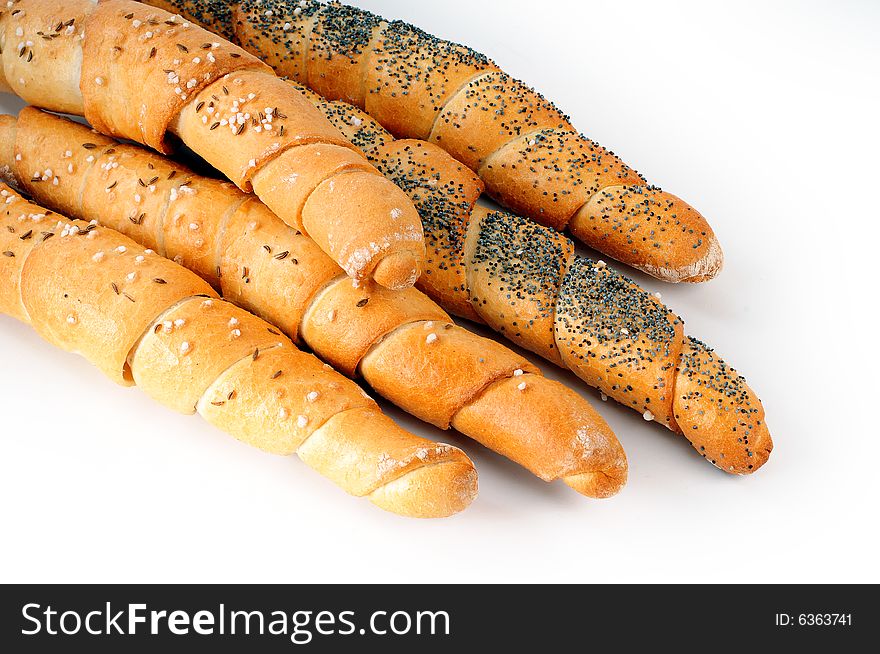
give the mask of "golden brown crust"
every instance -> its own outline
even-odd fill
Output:
[[[7,187],[0,185],[0,277],[3,281],[0,285],[0,312],[10,315],[24,322],[29,322],[28,313],[21,296],[21,271],[31,251],[45,240],[57,236],[58,218],[42,207],[27,201]]]
[[[373,269],[372,278],[377,284],[392,290],[403,290],[412,286],[420,275],[419,255],[413,252],[397,251],[383,256]],[[424,254],[424,247],[421,252]]]
[[[302,210],[308,198],[322,182],[342,172],[354,170],[375,174],[375,170],[360,154],[347,147],[324,143],[315,143],[290,148],[255,174],[252,180],[255,193],[268,205],[286,205],[287,209],[288,224],[303,231]]]
[[[10,185],[15,185],[15,175],[12,169],[12,163],[14,160],[14,149],[17,126],[17,121],[15,117],[3,113],[0,117],[0,176],[4,182]]]
[[[210,162],[216,162],[218,169],[238,186],[248,192],[251,188],[251,179],[260,169],[290,147],[314,143],[331,144],[346,148],[352,147],[304,96],[292,91],[290,85],[261,71],[241,71],[228,76],[224,76],[197,93],[181,112],[174,125],[174,132],[186,143],[199,143],[199,153]]]
[[[482,162],[479,172],[494,197],[539,222],[560,229],[567,226],[576,237],[659,278],[674,281],[703,281],[716,275],[722,264],[721,250],[705,219],[677,197],[646,185],[642,177],[607,150],[570,129],[537,128],[525,124]],[[717,411],[713,403],[689,401],[670,409],[670,397],[680,398],[677,384],[686,385],[685,376],[668,368],[688,358],[688,343],[669,311],[627,280],[622,280],[609,328],[616,332],[633,329],[634,317],[621,315],[620,306],[640,307],[659,316],[653,329],[668,333],[648,344],[643,337],[618,333],[618,338],[599,344],[594,320],[575,315],[592,306],[599,315],[602,303],[586,299],[590,292],[604,293],[605,282],[570,276],[557,333],[568,364],[591,384],[597,384],[624,403],[688,436],[700,451],[722,468],[720,453],[728,459],[746,452],[729,421],[738,412]],[[316,101],[332,121],[374,161],[390,141],[375,121],[350,106]],[[535,321],[545,327],[562,287],[555,274],[551,285],[532,288],[526,296],[542,302],[529,317],[529,302],[516,302],[504,311],[522,310],[528,322]],[[419,45],[411,50],[412,59],[398,56],[394,63],[399,71],[414,71],[406,66],[418,60],[434,62],[449,44],[418,33],[408,25],[394,24],[404,34],[411,31]],[[729,384],[743,385],[736,406],[750,417],[760,404],[752,391],[717,356],[706,369],[717,375],[730,376]],[[625,385],[613,380],[614,371],[598,357],[636,352],[646,344],[651,358],[628,366]],[[376,109],[387,124],[402,134],[416,134],[425,115],[422,107],[408,109],[390,118],[384,109]],[[757,447],[752,447],[752,461],[736,462],[734,471],[758,469],[772,445],[760,412],[762,427],[752,422]],[[258,52],[283,51],[286,45],[268,38],[244,43],[247,49]],[[526,345],[546,357],[560,359],[545,334]],[[276,21],[286,20],[287,3],[282,3],[280,16],[260,18],[258,28],[271,35]],[[538,97],[522,85],[511,81],[506,90],[527,101]],[[384,96],[393,111],[419,95],[416,91],[410,95]],[[498,222],[515,232],[522,228],[517,218],[498,211]],[[453,312],[457,311],[439,283],[437,289],[424,288]],[[550,253],[549,267],[563,267],[560,253]],[[497,250],[498,266],[506,266],[510,251]],[[602,263],[580,259],[578,269],[591,269]],[[470,110],[482,106],[472,88]],[[504,298],[494,292],[485,294],[502,306]],[[561,240],[545,232],[544,241],[557,243]],[[193,4],[183,0],[175,4],[189,10]],[[472,144],[465,138],[457,145],[463,149]],[[425,220],[428,239],[432,238],[432,226]],[[373,47],[388,35],[373,39]],[[430,260],[427,270],[433,270],[436,263]],[[646,314],[637,312],[642,325]],[[492,132],[477,137],[495,138]],[[668,420],[673,409],[678,415]]]
[[[627,471],[626,459],[622,449],[610,429],[585,411],[582,398],[561,384],[533,374],[527,373],[516,377],[504,378],[491,385],[474,401],[460,411],[451,422],[454,428],[471,433],[483,444],[520,463],[546,481],[561,479],[580,492],[595,497],[607,497],[617,492],[626,481]],[[520,438],[498,442],[497,431],[485,428],[490,424],[503,426],[503,430],[521,434]],[[535,409],[528,412],[511,411],[510,407],[526,401]],[[554,427],[551,437],[535,437],[549,421]]]
[[[310,99],[349,140],[363,151],[384,175],[402,189],[412,200],[421,218],[427,255],[425,268],[416,283],[417,287],[454,314],[478,322],[483,322],[470,303],[462,258],[462,246],[469,215],[483,188],[482,183],[477,176],[438,147],[423,141],[405,139],[397,141],[368,115],[349,104],[341,102],[326,102],[310,91]]]
[[[268,10],[259,3],[234,3],[229,12],[228,24],[238,26],[233,31],[237,40],[248,48],[267,52],[266,60],[280,75],[310,86],[329,99],[341,99],[363,107],[365,92],[364,69],[372,64],[369,44],[382,26],[369,18],[370,14],[334,3],[329,5],[305,2],[289,6],[279,3]],[[355,35],[354,39],[348,41],[344,51],[339,51],[344,35]],[[216,8],[212,7],[205,13],[212,13]],[[274,44],[283,44],[279,49]],[[227,21],[213,20],[214,23]]]
[[[352,481],[347,481],[353,495],[366,495],[373,492],[382,485],[397,479],[418,468],[429,468],[442,462],[468,462],[467,457],[457,448],[414,437],[394,424],[390,419],[382,415],[375,406],[366,405],[337,413],[320,427],[313,429],[301,449],[302,459],[332,479],[344,480],[353,469],[359,471]],[[362,451],[355,461],[348,453],[353,449],[352,443],[359,441],[359,433],[377,433],[376,425],[381,427],[380,435],[366,440],[368,448],[359,447]]]
[[[0,12],[0,49],[5,79],[11,90],[27,102],[58,112],[83,113],[83,104],[79,86],[82,60],[81,43],[85,27],[85,18],[94,8],[93,0],[66,0],[62,3],[52,3],[52,19],[45,18],[46,0],[17,0],[11,8],[5,3]]]
[[[186,15],[188,20],[229,40],[234,42],[234,35],[231,30],[231,24],[232,15],[227,2],[211,2],[213,11],[200,13],[198,17]],[[177,15],[181,14],[180,3],[173,0],[152,0],[150,3],[145,3]]]
[[[387,397],[393,395],[393,401],[408,412],[443,429],[448,428],[454,416],[471,402],[486,386],[499,379],[514,376],[516,370],[538,372],[529,361],[494,341],[478,338],[449,322],[441,321],[426,321],[405,324],[372,349],[362,360],[360,370],[366,381],[381,394]],[[507,441],[509,432],[488,421],[484,428],[497,431],[498,440]],[[540,429],[541,437],[548,437],[550,430],[545,426]],[[413,362],[403,367],[398,363],[407,359]],[[529,404],[529,411],[540,411],[539,407]]]
[[[388,180],[375,173],[355,170],[334,176],[319,184],[310,196],[302,210],[302,222],[306,233],[354,279],[368,279],[383,258],[392,255],[408,255],[396,272],[396,278],[380,280],[387,288],[399,289],[414,285],[426,255],[421,223],[418,214],[407,197]],[[376,188],[388,187],[388,192],[375,193]],[[352,213],[352,207],[357,207],[357,213]]]
[[[218,377],[234,364],[258,351],[266,351],[289,341],[260,319],[228,302],[212,301],[206,302],[206,297],[191,297],[171,307],[156,318],[146,331],[129,358],[135,384],[160,403],[182,413],[195,413],[199,401]]]
[[[412,200],[421,218],[427,255],[425,268],[416,283],[417,287],[453,314],[477,322],[483,322],[470,300],[462,257],[464,237],[471,212],[484,186],[476,175],[437,146],[424,141],[405,139],[395,141],[391,135],[370,116],[351,105],[341,102],[326,102],[310,91],[307,96],[349,140],[360,148],[386,177],[402,189]]]
[[[570,128],[567,118],[554,106],[501,71],[485,73],[473,79],[448,101],[434,123],[428,140],[438,144],[472,169],[478,171],[487,157],[507,143],[511,138],[545,129],[561,129]],[[495,110],[483,110],[490,106]]]
[[[113,225],[121,232],[155,250],[162,256],[168,255],[165,245],[165,220],[170,189],[185,181],[185,176],[172,180],[167,180],[169,172],[160,168],[159,172],[148,169],[137,148],[112,142],[93,149],[82,165],[85,175],[76,203],[70,207],[81,205],[88,215],[99,215],[102,211],[128,217],[128,224]],[[21,140],[18,148],[24,151],[30,147]],[[67,177],[77,177],[77,169],[74,167]],[[91,135],[82,133],[83,140],[91,139]],[[76,147],[71,145],[68,151],[76,151]]]
[[[562,281],[557,273],[549,276],[540,273],[566,268],[572,246],[562,235],[502,212],[488,212],[478,207],[471,222],[470,261],[479,250],[482,268],[479,277],[485,287],[486,305],[481,308],[493,320],[512,311],[517,325],[501,322],[496,326],[543,356],[559,362],[554,346],[562,347],[566,365],[588,382],[647,417],[685,434],[699,448],[716,439],[709,460],[721,461],[720,452],[731,458],[733,452],[744,452],[731,425],[715,430],[694,422],[698,410],[714,416],[706,407],[692,410],[692,401],[679,410],[680,419],[671,420],[671,399],[675,394],[676,366],[682,346],[682,323],[671,312],[628,280],[604,268],[602,263],[575,258],[576,266]],[[283,274],[259,271],[245,284],[240,271],[252,261],[278,262],[253,242],[231,239],[225,248],[239,253],[224,279],[227,295],[234,287],[237,301],[271,318],[290,334],[296,334],[302,313],[313,294],[334,276],[335,267],[328,263],[322,275],[301,277],[288,284]],[[306,258],[306,270],[328,260],[312,246],[295,256]],[[23,142],[46,143],[39,134],[52,124],[64,122],[50,117]],[[534,326],[547,324],[555,314],[555,339],[550,343]],[[260,203],[253,203],[262,219],[254,222],[271,226],[279,223]],[[757,469],[763,461],[753,452],[752,460],[739,467],[747,471]],[[289,237],[287,228],[269,229],[282,242]],[[527,251],[531,266],[511,255],[520,250]],[[36,193],[54,190],[56,186],[32,185]],[[650,323],[651,338],[647,340],[640,330]],[[408,182],[403,187],[417,191],[425,186]],[[274,236],[256,238],[264,244],[275,243]],[[760,404],[755,400],[740,406],[747,410]],[[50,151],[61,151],[66,144],[60,140]],[[562,309],[557,313],[557,296],[562,298]],[[255,249],[266,257],[253,259]],[[234,230],[249,233],[243,225]],[[284,292],[287,287],[297,289],[295,293]],[[495,261],[490,272],[485,263]],[[533,328],[521,329],[530,322]]]
[[[369,494],[370,501],[383,508],[394,507],[395,511],[412,517],[429,518],[453,515],[467,507],[476,496],[478,488],[477,473],[471,464],[453,461],[417,468],[381,486]],[[439,483],[438,479],[455,490],[449,494],[441,496],[431,489]]]
[[[207,391],[198,409],[209,421],[247,443],[278,455],[296,453],[306,463],[353,495],[365,496],[384,509],[412,517],[445,517],[464,509],[476,497],[476,473],[470,460],[457,448],[416,437],[400,428],[380,412],[373,401],[366,397],[354,383],[341,377],[328,366],[285,343],[246,357],[230,367]],[[410,474],[417,475],[418,484],[393,483]],[[265,388],[268,380],[268,392],[256,393],[256,389]],[[243,416],[240,406],[248,406],[248,414]],[[382,490],[385,484],[393,485],[386,491]]]
[[[761,402],[742,377],[725,363],[713,350],[697,339],[687,337],[676,372],[674,407],[675,419],[683,433],[702,456],[721,469],[736,474],[750,474],[766,463],[773,448],[772,438],[767,427]]]
[[[533,242],[540,228],[533,223],[524,221],[518,223],[504,220],[502,212],[491,211],[482,206],[474,206],[463,250],[463,259],[470,302],[483,321],[519,345],[544,357],[557,364],[562,365],[554,334],[556,297],[569,263],[574,256],[574,247],[570,240],[558,233],[541,233],[547,238],[540,248],[534,247]]]
[[[268,73],[271,69],[251,54],[182,19],[143,5],[125,0],[103,0],[85,19],[86,38],[82,41],[82,71],[80,82],[86,119],[102,133],[136,140],[162,152],[170,152],[166,136],[170,123],[199,92],[219,78],[232,72],[250,69]]]
[[[69,122],[59,129],[59,118],[31,107],[26,107],[18,114],[18,128],[25,137],[16,136],[16,146],[13,151],[14,157],[10,164],[15,170],[16,176],[32,185],[40,185],[42,200],[66,214],[78,214],[84,184],[84,172],[90,169],[100,154],[106,149],[118,145],[112,139],[96,133],[84,126]],[[108,194],[103,192],[97,197],[89,198],[106,203]],[[77,138],[71,138],[69,129],[73,130]]]
[[[718,415],[714,405],[691,410],[697,404],[691,401],[679,409],[679,419],[674,419],[672,403],[680,376],[675,372],[685,342],[682,320],[630,281],[605,268],[602,263],[576,259],[576,270],[564,280],[559,271],[566,271],[572,255],[571,243],[561,235],[501,212],[490,212],[477,205],[470,216],[462,215],[460,221],[469,221],[466,268],[471,279],[463,288],[438,275],[431,295],[456,314],[465,315],[458,304],[466,300],[474,313],[519,344],[571,370],[604,393],[645,416],[687,436],[707,459],[728,470],[755,470],[767,459],[754,456],[762,448],[754,449],[749,461],[723,464],[736,454],[747,456],[732,423],[728,425],[720,418],[709,427],[697,415]],[[440,185],[444,190],[457,183],[464,188],[474,176],[458,164],[443,164],[454,160],[426,143],[422,149],[400,140],[377,149],[388,154],[376,161],[383,171],[408,190],[425,217],[430,233],[444,233],[447,215],[455,215],[454,205],[444,199],[462,197],[456,191],[433,197],[430,179],[451,180]],[[53,141],[45,135],[59,120],[28,108],[22,112],[22,128],[41,157],[35,158],[26,148],[22,174],[33,166],[60,168],[49,155],[62,152],[68,144],[62,139]],[[63,175],[58,186],[37,182],[40,190],[63,202],[67,179]],[[334,114],[343,125],[364,113],[338,102]],[[746,401],[739,401],[739,409],[751,415],[753,407],[761,405],[747,386]],[[460,259],[462,246],[448,239],[446,244],[452,263]],[[287,330],[292,316],[300,316],[303,308],[274,317]],[[557,295],[564,299],[562,310],[556,313]],[[429,256],[432,274],[438,272],[438,264]],[[77,125],[82,140],[92,133]],[[270,294],[287,298],[273,286]],[[647,325],[652,337],[648,338],[641,331]],[[728,370],[719,359],[715,368]]]
[[[411,198],[422,219],[427,254],[425,271],[416,283],[419,288],[456,315],[482,322],[471,303],[463,260],[463,244],[470,215],[483,189],[483,184],[475,174],[437,147],[423,141],[408,139],[402,139],[384,144],[377,149],[374,160],[379,170],[404,190]]]
[[[207,21],[215,32],[222,33],[228,38],[242,44],[250,51],[259,50],[265,52],[264,61],[272,67],[280,77],[286,77],[301,83],[306,83],[306,60],[309,50],[310,36],[313,24],[313,13],[305,16],[297,15],[298,20],[288,20],[284,15],[266,16],[266,10],[255,5],[243,6],[237,3],[225,3],[226,6],[214,3],[207,12],[199,12],[202,20]],[[275,49],[264,46],[274,41],[284,43],[284,48]],[[180,10],[180,2],[162,2],[166,5],[175,5],[174,11]],[[237,25],[237,29],[233,30],[233,25]]]
[[[223,160],[222,171],[244,189],[253,183],[255,192],[288,224],[307,233],[355,279],[367,279],[375,275],[378,282],[390,288],[402,288],[413,285],[425,255],[419,216],[405,196],[379,174],[302,94],[292,93],[290,85],[274,77],[268,83],[261,74],[246,72],[220,80],[208,88],[183,110],[175,128],[184,141],[198,140],[203,144],[200,152],[210,160]],[[263,153],[254,159],[255,150]]]
[[[18,122],[8,116],[0,130],[5,144],[3,161],[9,163],[24,187],[44,200],[71,213],[100,217],[103,223],[151,246],[157,251],[197,269],[198,273],[215,285],[219,279],[224,295],[281,327],[286,333],[298,336],[301,318],[316,292],[343,272],[308,238],[283,224],[266,206],[225,183],[195,176],[186,168],[133,146],[121,145],[78,124],[29,107],[22,110]],[[42,176],[32,179],[29,170],[39,168]],[[49,166],[55,169],[51,178],[44,174]],[[71,161],[70,174],[64,164]]]
[[[117,383],[131,385],[128,357],[136,343],[160,313],[181,300],[198,295],[217,296],[211,287],[197,276],[118,233],[103,227],[88,228],[85,223],[66,225],[62,223],[56,237],[47,239],[27,257],[21,276],[21,292],[30,321],[38,333],[49,342],[63,349],[81,354]]]
[[[352,13],[341,7],[332,7],[329,12],[325,9],[315,15],[309,35],[309,46],[305,63],[306,78],[304,82],[323,96],[333,100],[340,100],[364,107],[365,86],[364,71],[372,63],[369,54],[370,48],[351,48],[341,54],[336,47],[338,33],[340,29],[352,29],[346,23],[352,19]],[[368,42],[372,40],[379,31],[380,25],[371,21],[363,21],[359,28],[363,34],[362,38]],[[328,12],[337,14],[328,16]]]
[[[365,69],[368,93],[364,104],[355,103],[377,118],[394,135],[427,140],[447,104],[469,81],[480,75],[498,70],[494,63],[463,46],[447,42],[439,43],[439,52],[432,49],[429,44],[437,40],[416,28],[400,21],[383,24],[383,28],[374,40],[369,57],[369,64]]]
[[[162,245],[165,255],[181,265],[195,272],[217,289],[221,288],[222,261],[225,253],[217,248],[231,215],[248,199],[230,183],[188,174],[184,171],[180,171],[168,180],[169,171],[165,176],[168,192],[162,226]],[[139,177],[138,186],[146,185],[146,195],[152,193],[151,188],[155,185],[159,194],[162,171],[158,165],[143,171],[144,177]],[[144,188],[138,188],[138,195],[144,195]],[[159,181],[149,183],[157,177],[161,177]],[[142,211],[135,220],[141,220]],[[145,177],[152,172],[152,178]]]
[[[480,167],[479,174],[489,187],[489,192],[513,212],[529,216],[541,224],[560,230],[565,229],[579,209],[604,187],[624,184],[635,185],[644,184],[644,179],[611,152],[571,130],[547,128],[537,131],[531,130],[512,139],[491,154]],[[614,231],[604,229],[578,233],[576,237],[586,242],[596,242],[600,236],[613,237]],[[581,162],[576,168],[571,162]],[[536,215],[534,207],[541,207]]]
[[[24,136],[15,149],[16,158],[13,163],[19,177],[26,178],[29,170],[34,169],[28,186],[40,185],[40,197],[66,213],[125,216],[125,220],[114,221],[112,227],[140,243],[194,270],[214,287],[219,288],[217,275],[218,257],[215,231],[223,223],[212,219],[218,212],[223,215],[227,205],[237,205],[246,199],[244,195],[232,193],[230,183],[194,177],[187,169],[161,158],[152,157],[139,148],[118,143],[82,126],[28,107],[20,112],[19,121]]]
[[[652,187],[610,185],[598,192],[574,215],[569,224],[570,232],[582,241],[601,239],[601,251],[655,277],[671,282],[702,282],[717,275],[723,264],[723,254],[714,233],[702,216],[685,202],[671,194]]]
[[[571,272],[560,284],[560,300],[556,309],[555,338],[564,365],[590,384],[622,404],[641,413],[646,420],[654,420],[675,431],[680,431],[672,415],[673,398],[676,393],[676,367],[680,359],[684,340],[684,322],[653,296],[645,292],[634,283],[603,265],[579,258],[573,261]]]
[[[386,335],[403,324],[424,320],[448,321],[449,317],[440,307],[414,288],[395,292],[375,285],[368,287],[354,287],[348,279],[340,278],[330,284],[314,297],[303,320],[302,337],[316,351],[326,353],[324,357],[333,367],[347,375],[353,376],[367,352]]]
[[[350,104],[337,101],[329,102],[309,91],[315,97],[310,99],[346,138],[362,151],[374,165],[377,165],[382,149],[394,141],[393,136],[373,118]]]
[[[709,460],[723,470],[740,474],[752,472],[765,463],[773,444],[763,420],[763,408],[746,381],[698,340],[683,335],[683,321],[654,296],[639,288],[629,280],[599,263],[575,257],[560,288],[557,306],[557,342],[566,364],[581,377],[624,404],[640,412],[646,420],[657,421],[682,434]],[[755,444],[743,439],[744,432],[755,433]]]
[[[353,495],[365,496],[384,509],[412,517],[443,517],[464,509],[476,495],[475,471],[468,458],[457,448],[425,440],[406,432],[381,413],[353,382],[341,377],[328,366],[286,343],[244,358],[226,370],[208,390],[199,406],[199,412],[212,423],[246,443],[270,452],[284,455],[296,452],[303,461]],[[400,488],[396,485],[384,493],[381,487],[421,468],[427,469],[420,475],[421,484]],[[471,489],[471,493],[462,493],[462,487]],[[441,467],[454,464],[452,471]]]
[[[224,296],[276,325],[293,338],[299,339],[303,317],[315,294],[332,280],[344,275],[337,265],[309,238],[286,225],[256,199],[248,199],[233,215],[227,223],[220,249],[222,253],[222,292]]]
[[[208,388],[198,405],[199,412],[211,422],[248,444],[275,454],[292,455],[322,425],[338,413],[361,407],[375,408],[375,403],[361,393],[357,386],[311,356],[294,348],[287,340],[276,336],[275,344],[262,349],[255,349],[225,369]]]
[[[247,357],[230,367],[209,389],[199,406],[199,411],[210,421],[246,443],[276,454],[296,453],[306,463],[353,495],[366,497],[384,509],[412,517],[444,517],[464,509],[476,496],[475,471],[471,462],[459,449],[417,437],[394,425],[354,383],[341,377],[328,366],[285,343]],[[384,493],[381,487],[422,468],[419,484],[400,488],[398,483]],[[245,416],[240,406],[249,407]],[[454,465],[453,469],[444,469],[443,465]],[[462,488],[470,488],[471,492],[463,493]]]

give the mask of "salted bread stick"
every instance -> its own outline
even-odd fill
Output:
[[[476,495],[476,473],[470,461],[459,449],[418,438],[395,425],[357,386],[311,355],[302,352],[269,323],[218,297],[210,285],[193,273],[111,229],[82,221],[73,221],[27,201],[7,187],[0,184],[0,311],[28,323],[51,344],[83,356],[119,384],[136,385],[162,404],[182,413],[200,413],[207,421],[248,444],[277,455],[297,454],[303,461],[353,495],[362,496],[386,510],[412,517],[444,517],[464,509]]]
[[[89,1],[15,0],[0,10],[0,41],[5,85],[29,103],[54,111],[84,115],[97,130],[108,135],[134,140],[167,154],[176,136],[240,187],[261,197],[286,223],[308,235],[355,280],[374,280],[390,288],[410,287],[418,276],[425,253],[419,216],[406,196],[385,178],[300,94],[273,74],[270,68],[256,57],[178,16],[129,0]]]
[[[347,375],[360,375],[379,393],[412,414],[443,429],[454,428],[518,462],[547,481],[560,479],[588,497],[607,497],[617,492],[627,480],[626,456],[609,427],[582,397],[559,383],[546,379],[526,358],[493,341],[479,337],[453,323],[445,311],[416,289],[394,291],[375,285],[355,285],[309,238],[285,225],[266,206],[227,183],[200,177],[160,156],[92,133],[88,128],[32,108],[24,108],[18,118],[0,116],[0,166],[7,166],[19,185],[50,206],[66,207],[72,214],[117,228],[142,242],[159,243],[161,253],[191,268],[229,299],[267,319]],[[33,177],[31,171],[51,169],[52,178]]]

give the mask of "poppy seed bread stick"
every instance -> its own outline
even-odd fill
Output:
[[[714,277],[722,268],[723,252],[707,220],[685,201],[648,183],[646,179],[606,149],[578,132],[565,114],[536,91],[503,71],[489,58],[465,46],[441,39],[400,20],[387,21],[368,11],[337,2],[310,0],[150,0],[150,4],[176,11],[233,40],[274,67],[277,73],[307,86],[331,100],[342,100],[365,110],[396,137],[422,139],[438,145],[479,174],[489,195],[512,211],[558,230],[567,229],[576,239],[614,258],[667,282],[700,282]]]

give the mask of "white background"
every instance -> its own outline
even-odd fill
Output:
[[[685,318],[690,333],[710,343],[748,378],[763,400],[776,447],[768,464],[751,478],[732,478],[702,461],[681,438],[598,396],[575,378],[546,365],[546,373],[582,390],[615,429],[630,458],[630,482],[620,495],[608,501],[587,500],[560,483],[547,485],[506,460],[454,433],[442,433],[389,409],[413,430],[463,446],[481,473],[481,496],[464,514],[438,522],[398,518],[344,493],[296,460],[273,457],[238,443],[195,417],[173,414],[134,389],[115,387],[86,362],[43,343],[30,328],[0,315],[0,581],[216,582],[639,581],[879,581],[877,459],[880,445],[877,337],[880,114],[880,5],[868,3],[441,2],[359,0],[358,4],[485,51],[509,72],[535,85],[571,115],[576,125],[665,188],[683,196],[709,218],[727,254],[721,277],[701,286],[670,286],[636,275]],[[3,110],[17,112],[18,100],[0,95]]]

